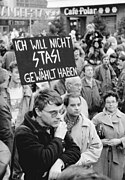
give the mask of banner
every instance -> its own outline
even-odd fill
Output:
[[[77,76],[77,72],[74,58],[72,42],[71,37],[67,36],[68,37],[61,37],[55,36],[57,37],[35,37],[31,38],[13,39],[14,48],[16,56],[18,67],[22,85],[31,84],[46,81],[56,80],[58,79],[70,77]]]

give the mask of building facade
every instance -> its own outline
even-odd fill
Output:
[[[106,24],[109,32],[113,33],[117,30],[118,24],[118,23],[121,19],[121,18],[125,16],[125,1],[124,4],[122,0],[120,0],[118,4],[116,0],[106,0],[103,2],[99,0],[95,1],[94,3],[94,5],[92,0],[85,1],[77,0],[74,2],[73,2],[70,0],[60,0],[62,1],[57,0],[55,5],[55,1],[53,0],[48,0],[48,7],[60,7],[61,15],[63,16],[65,27],[66,32],[70,33],[69,32],[73,29],[76,29],[80,34],[84,35],[86,30],[86,25],[92,21],[96,13],[99,12],[99,13]]]
[[[50,20],[59,14],[60,12],[58,8],[47,8],[47,1],[45,0],[6,0],[2,0],[0,4],[0,32],[9,31],[10,31],[14,28],[18,29],[22,28],[27,31],[31,22],[32,23],[35,21],[43,19]]]

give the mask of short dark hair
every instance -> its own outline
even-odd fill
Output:
[[[43,90],[39,90],[36,94],[34,98],[34,108],[32,109],[38,108],[41,112],[47,104],[56,104],[54,105],[60,106],[63,102],[61,97],[55,90],[51,89],[45,89]]]
[[[12,61],[9,66],[9,69],[12,73],[13,71],[14,68],[18,68],[17,62],[16,61]]]
[[[107,91],[103,96],[103,98],[104,104],[107,98],[113,96],[111,97],[115,97],[118,102],[119,98],[119,97],[117,93],[113,91]]]
[[[91,64],[88,64],[84,65],[84,66],[82,70],[84,73],[86,68],[87,67],[92,67],[93,70],[93,66]]]
[[[81,50],[77,47],[75,47],[74,46],[73,51],[79,50],[79,51]]]
[[[64,98],[64,105],[67,107],[69,104],[69,99],[72,98],[79,98],[80,99],[80,103],[81,101],[80,94],[78,93],[70,93],[66,94],[66,96]]]

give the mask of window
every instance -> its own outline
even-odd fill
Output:
[[[102,16],[102,18],[105,22],[107,26],[109,31],[112,33],[114,33],[116,30],[116,16],[114,15],[115,16],[112,15],[110,16]]]

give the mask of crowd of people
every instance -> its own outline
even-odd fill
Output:
[[[73,46],[74,59],[77,71],[77,76],[48,82],[49,81],[27,85],[21,85],[17,62],[12,41],[13,38],[22,38],[27,37],[23,31],[19,32],[15,29],[11,32],[10,40],[5,32],[1,37],[0,70],[0,149],[0,165],[0,180],[79,180],[90,180],[94,179],[101,180],[124,180],[125,168],[125,36],[121,34],[121,42],[117,41],[116,35],[109,34],[105,37],[102,36],[101,32],[96,29],[95,24],[91,23],[86,26],[86,34],[81,39],[77,39],[76,33],[73,29],[70,34],[72,40]]]

